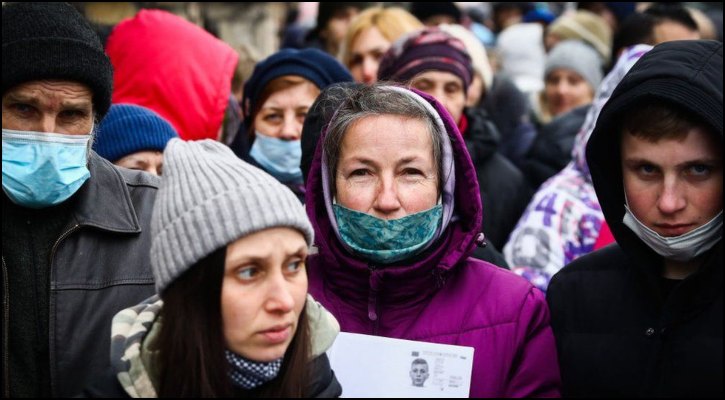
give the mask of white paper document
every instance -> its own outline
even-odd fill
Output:
[[[327,352],[333,370],[343,389],[342,397],[468,397],[470,388],[474,348],[397,339],[341,332],[337,337],[333,345]]]

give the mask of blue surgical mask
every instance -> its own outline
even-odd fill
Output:
[[[639,238],[653,250],[658,254],[665,258],[680,261],[689,261],[704,253],[714,246],[718,241],[722,240],[722,231],[723,215],[722,211],[707,223],[691,231],[679,236],[671,237],[663,237],[653,230],[649,228],[637,219],[625,203],[625,214],[623,220],[624,225],[631,229],[635,234]]]
[[[2,129],[2,184],[5,194],[16,204],[30,208],[44,208],[62,203],[74,194],[91,175],[87,168],[88,156],[88,146],[91,135],[74,135]]]
[[[256,137],[250,151],[250,156],[269,173],[282,183],[303,183],[302,172],[300,166],[302,152],[300,140],[289,141],[268,136],[256,131],[255,133]]]
[[[443,207],[439,204],[428,210],[406,216],[402,218],[393,220],[384,220],[371,215],[346,208],[337,204],[332,204],[341,239],[356,253],[363,257],[376,263],[387,264],[403,260],[418,254],[425,249],[434,236],[441,221]]]

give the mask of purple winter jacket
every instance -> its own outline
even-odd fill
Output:
[[[319,252],[308,257],[309,293],[338,319],[342,331],[429,342],[475,347],[470,397],[558,397],[560,393],[560,377],[554,338],[549,323],[549,311],[542,293],[521,277],[486,262],[468,257],[476,244],[482,226],[482,207],[476,173],[458,129],[442,105],[429,96],[421,94],[439,113],[452,140],[456,175],[454,218],[437,242],[411,262],[386,266],[375,266],[347,252],[338,239],[328,218],[323,197],[321,170],[321,143],[327,132],[321,134],[308,178],[305,207],[315,229],[315,239]]]

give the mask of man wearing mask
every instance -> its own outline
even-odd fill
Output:
[[[112,68],[99,39],[86,20],[67,3],[9,3],[2,6],[2,149],[3,223],[2,282],[3,302],[2,365],[3,397],[71,397],[97,378],[96,374],[107,367],[111,320],[116,312],[154,294],[154,284],[149,262],[149,225],[158,179],[149,174],[117,168],[90,150],[95,128],[111,106]]]
[[[619,84],[602,110],[587,146],[586,155],[595,191],[616,243],[576,259],[553,277],[547,293],[558,350],[565,397],[723,397],[723,249],[722,245],[723,165],[722,43],[714,41],[667,41],[656,46],[636,63]]]

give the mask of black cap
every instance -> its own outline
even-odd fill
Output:
[[[2,7],[2,94],[16,85],[31,81],[49,79],[58,79],[78,82],[89,86],[93,93],[94,109],[99,118],[103,117],[110,108],[113,84],[113,69],[98,36],[87,20],[74,8],[66,3],[43,3],[20,2],[7,4]]]

